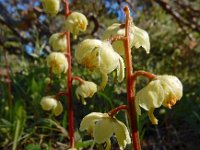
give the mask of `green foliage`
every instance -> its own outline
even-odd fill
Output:
[[[41,146],[38,144],[31,144],[27,145],[25,150],[41,150]]]

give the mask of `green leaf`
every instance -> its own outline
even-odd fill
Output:
[[[28,145],[27,145],[25,150],[41,150],[40,144],[30,144]]]

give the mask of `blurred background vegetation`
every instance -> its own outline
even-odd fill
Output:
[[[100,38],[106,27],[116,22],[123,22],[125,18],[122,11],[124,5],[129,5],[134,22],[139,27],[146,30],[149,34],[151,43],[151,53],[147,55],[143,49],[132,49],[134,70],[144,70],[152,72],[156,74],[172,74],[178,76],[182,82],[184,87],[184,95],[181,101],[170,110],[165,109],[164,107],[157,110],[155,115],[159,118],[159,126],[152,126],[145,112],[139,119],[139,126],[142,148],[145,150],[199,150],[200,146],[200,62],[200,0],[97,0],[70,0],[70,9],[81,12],[86,15],[89,21],[89,25],[87,31],[79,36],[77,40],[71,40],[72,48],[72,54],[76,45],[85,38]],[[49,71],[46,64],[45,58],[52,51],[48,44],[48,39],[52,33],[58,32],[62,30],[62,24],[64,20],[64,9],[55,17],[47,16],[43,11],[40,1],[36,0],[0,0],[0,149],[6,150],[11,149],[24,150],[56,149],[60,150],[68,148],[67,115],[67,106],[65,97],[61,100],[65,109],[61,116],[55,117],[51,114],[42,110],[40,105],[40,101],[43,96],[56,94],[57,92],[66,88],[65,79],[54,77],[51,91],[46,92],[46,84],[45,79],[49,77]],[[79,125],[82,117],[90,112],[95,111],[106,112],[118,105],[126,102],[126,96],[125,83],[120,84],[115,81],[116,74],[114,71],[109,77],[109,83],[103,92],[98,92],[92,99],[88,99],[87,105],[83,105],[74,97],[75,125],[76,133],[77,147],[81,148],[90,146],[93,142],[83,133],[79,132]],[[100,78],[97,74],[93,74],[77,64],[73,58],[73,74],[78,75],[85,79],[100,83]],[[137,89],[142,88],[146,84],[146,80],[142,78],[137,81]],[[117,117],[121,120],[126,121],[124,113],[119,113]]]

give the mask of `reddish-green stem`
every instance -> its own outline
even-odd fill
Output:
[[[115,116],[118,112],[122,110],[126,110],[127,112],[128,108],[127,105],[121,105],[108,112],[109,116],[111,117]]]
[[[73,76],[75,77],[72,77],[72,81],[75,80],[79,81],[79,84],[83,84],[84,82],[85,81],[81,78],[77,76]]]
[[[155,76],[157,75],[152,74],[152,73],[141,70],[138,70],[137,72],[136,70],[132,76],[132,81],[135,81],[138,76],[144,76],[150,80],[151,80],[157,77]]]
[[[124,42],[125,50],[126,68],[126,74],[127,90],[127,94],[128,108],[130,124],[132,138],[132,142],[134,150],[139,150],[141,149],[140,144],[138,129],[137,124],[137,116],[135,106],[135,84],[134,80],[132,81],[133,70],[132,61],[131,51],[130,47],[129,36],[130,16],[130,14],[128,6],[125,6],[124,11],[126,15],[125,32],[125,38]]]
[[[59,97],[64,96],[68,96],[68,93],[65,91],[61,91],[63,92],[58,92],[55,96],[56,99],[59,99]]]
[[[67,54],[68,66],[68,72],[67,76],[68,92],[67,90],[68,96],[67,94],[68,102],[68,111],[69,127],[70,143],[70,147],[72,147],[73,149],[75,140],[74,137],[74,116],[73,112],[72,95],[72,82],[71,65],[71,57],[70,40],[70,33],[68,32],[66,32],[67,44],[66,42],[67,46],[67,52],[68,56]],[[65,13],[66,11],[66,17],[68,16],[69,12],[69,5],[68,0],[64,1],[66,2]]]

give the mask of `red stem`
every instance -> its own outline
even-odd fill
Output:
[[[152,73],[141,70],[138,70],[137,72],[136,70],[132,76],[132,79],[133,81],[136,80],[137,77],[140,76],[144,76],[148,78],[150,80],[154,79],[155,77],[156,79],[156,75],[152,74]]]
[[[66,32],[67,44],[66,42],[67,46],[67,52],[68,56],[67,54],[68,66],[68,77],[67,75],[68,93],[67,91],[68,95],[67,94],[68,102],[68,111],[69,127],[70,143],[70,145],[73,149],[75,141],[74,136],[74,116],[73,112],[72,95],[72,84],[71,80],[72,82],[71,66],[71,58],[70,41],[70,33],[68,32]],[[66,17],[68,16],[69,12],[69,5],[68,0],[65,0],[66,5],[65,9]]]
[[[119,111],[124,110],[128,110],[128,109],[127,105],[121,105],[108,112],[109,116],[111,117],[115,116],[115,113],[116,115]]]
[[[72,77],[72,81],[75,80],[79,81],[79,84],[83,84],[84,82],[85,81],[81,78],[77,76],[73,76],[75,77]]]
[[[55,96],[56,100],[57,99],[61,96],[67,96],[69,94],[65,91],[64,91],[57,93]]]
[[[125,49],[126,67],[126,71],[127,89],[127,94],[128,108],[130,124],[132,139],[133,149],[135,150],[139,150],[141,149],[140,144],[138,129],[137,124],[137,116],[135,106],[135,83],[134,79],[132,82],[133,69],[132,64],[132,59],[130,46],[129,41],[129,34],[130,18],[130,14],[128,6],[125,6],[124,11],[126,15],[125,32],[125,38],[124,43]]]

